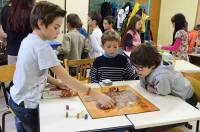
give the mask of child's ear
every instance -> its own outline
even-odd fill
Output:
[[[101,46],[104,50],[104,46],[101,42]]]
[[[44,25],[44,24],[42,20],[39,20],[38,19],[37,24],[40,30]]]

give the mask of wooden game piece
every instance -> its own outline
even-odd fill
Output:
[[[117,86],[116,92],[119,92],[119,88]]]
[[[85,120],[88,119],[88,114],[85,114],[84,117]]]
[[[69,105],[66,105],[66,110],[69,110]]]
[[[70,117],[69,116],[69,113],[67,111],[66,113],[66,118]]]
[[[77,113],[77,119],[81,118],[80,117],[80,113]]]

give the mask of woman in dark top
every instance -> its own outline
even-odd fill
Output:
[[[32,32],[32,30],[30,26],[30,19],[29,21],[30,13],[31,11],[35,2],[35,0],[10,0],[3,8],[1,14],[1,19],[2,27],[4,31],[7,35],[7,48],[8,60],[8,64],[15,64],[17,60],[17,57],[21,42],[28,34],[28,33]]]

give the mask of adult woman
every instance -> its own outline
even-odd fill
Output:
[[[30,26],[30,22],[29,17],[30,17],[30,13],[35,2],[35,0],[10,0],[4,7],[2,10],[1,15],[2,27],[4,31],[7,35],[7,48],[8,60],[8,64],[15,64],[17,60],[17,57],[21,42],[32,30]]]

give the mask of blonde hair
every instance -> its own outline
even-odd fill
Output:
[[[105,42],[108,41],[119,41],[120,36],[119,35],[116,31],[105,31],[102,36],[101,38],[102,44],[103,46]]]

